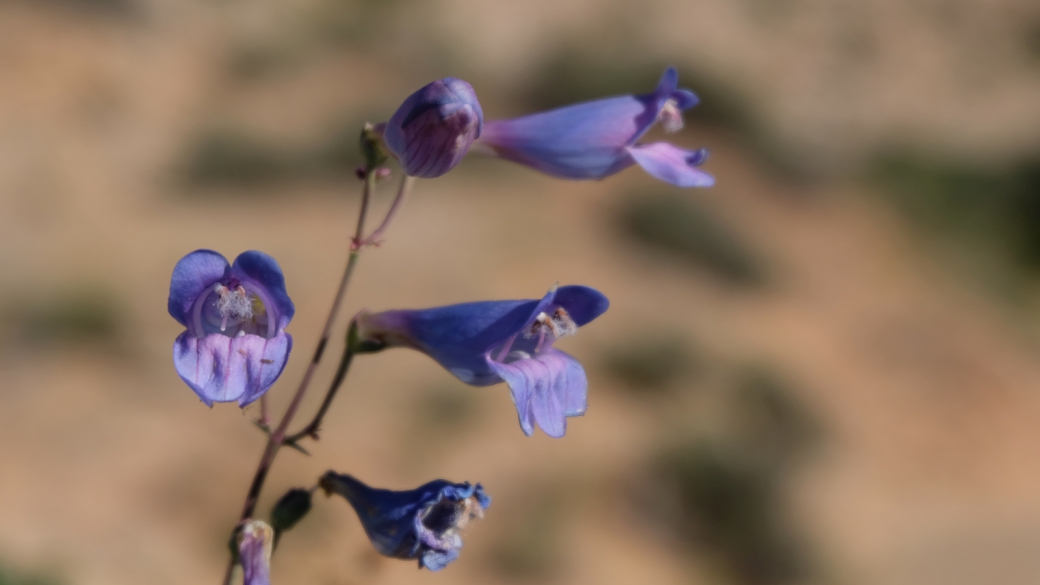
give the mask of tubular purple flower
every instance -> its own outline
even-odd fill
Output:
[[[386,124],[384,130],[384,140],[387,147],[399,161],[406,174],[417,177],[432,178],[445,174],[461,161],[476,138],[480,136],[483,123],[482,110],[473,88],[465,81],[450,76],[429,84],[409,96]]]
[[[243,585],[270,585],[270,562],[273,548],[274,530],[263,521],[251,520],[242,527],[238,537],[239,561],[243,569],[244,574]]]
[[[353,477],[329,471],[319,481],[327,496],[336,493],[344,497],[355,510],[365,531],[376,550],[385,556],[402,559],[418,559],[419,567],[437,572],[458,558],[463,543],[459,533],[473,518],[482,518],[491,501],[479,483],[474,486],[468,483],[457,484],[444,480],[435,480],[413,490],[399,491],[371,488]]]
[[[541,299],[475,302],[420,310],[401,310],[361,314],[358,319],[358,335],[360,351],[376,351],[389,347],[409,347],[427,354],[463,382],[476,386],[485,386],[505,381],[509,386],[523,432],[530,436],[536,425],[551,437],[564,437],[567,417],[582,416],[587,408],[587,377],[580,363],[569,355],[552,347],[557,339],[572,334],[607,310],[610,301],[598,291],[584,286],[566,286],[552,289]]]
[[[178,374],[206,404],[237,401],[242,408],[259,398],[278,378],[286,365],[292,345],[292,337],[283,331],[294,315],[294,306],[285,289],[284,277],[276,261],[262,252],[248,251],[238,256],[231,266],[220,253],[209,250],[198,250],[183,257],[175,267],[171,279],[168,312],[187,329],[175,340],[173,355]]]
[[[678,89],[678,74],[674,68],[668,68],[653,93],[642,95],[627,95],[586,102],[514,119],[488,121],[476,145],[498,157],[525,165],[550,175],[570,179],[600,179],[614,174],[636,163],[655,178],[682,187],[708,187],[715,183],[711,176],[696,168],[707,159],[707,151],[703,149],[690,151],[662,142],[643,144],[636,142],[658,121],[670,132],[682,129],[681,112],[698,104],[698,99],[690,90]]]

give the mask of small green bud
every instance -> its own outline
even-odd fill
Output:
[[[271,525],[278,534],[290,529],[302,519],[310,510],[312,506],[311,491],[295,488],[290,490],[278,500],[271,512]]]
[[[365,164],[366,171],[372,171],[387,161],[390,156],[384,144],[382,136],[382,131],[377,131],[375,127],[370,123],[366,123],[361,133],[359,145]]]

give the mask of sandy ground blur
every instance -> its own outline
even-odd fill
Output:
[[[768,363],[782,372],[827,428],[827,442],[787,483],[791,508],[822,566],[812,581],[895,585],[1040,583],[1040,364],[1034,319],[998,303],[944,268],[904,220],[854,181],[834,180],[798,186],[777,183],[724,133],[687,130],[681,140],[710,147],[717,188],[689,194],[722,218],[768,261],[773,278],[763,290],[747,291],[634,246],[614,229],[612,213],[623,194],[650,184],[638,168],[602,182],[566,183],[492,161],[469,161],[443,180],[423,181],[382,247],[365,252],[346,310],[431,306],[477,299],[538,297],[555,282],[593,285],[611,298],[610,312],[561,346],[590,367],[590,411],[571,422],[565,440],[522,436],[505,386],[467,389],[422,355],[400,350],[358,360],[309,458],[288,450],[280,455],[260,505],[263,511],[288,487],[311,484],[326,468],[352,473],[377,486],[406,488],[436,477],[482,482],[495,499],[486,519],[467,531],[462,559],[438,575],[374,555],[344,501],[318,499],[315,512],[286,538],[274,561],[273,583],[508,582],[490,559],[539,493],[559,487],[568,495],[556,539],[564,560],[544,581],[575,583],[725,583],[711,563],[685,553],[637,513],[623,488],[662,441],[710,426],[692,398],[666,407],[631,397],[595,363],[600,355],[638,332],[687,331],[711,364]],[[230,256],[256,247],[278,258],[297,308],[294,359],[270,395],[277,413],[302,373],[340,273],[358,198],[353,182],[302,181],[251,188],[199,188],[177,185],[170,170],[193,131],[210,118],[236,117],[291,140],[319,131],[330,115],[385,99],[386,116],[411,89],[430,80],[378,67],[350,51],[316,57],[299,71],[250,85],[226,82],[221,59],[237,39],[274,32],[306,3],[154,2],[132,19],[85,13],[58,3],[0,2],[0,291],[22,298],[87,283],[114,290],[125,327],[115,344],[39,350],[9,341],[0,363],[0,560],[71,584],[216,583],[222,574],[226,540],[262,447],[262,436],[249,422],[258,412],[224,404],[207,410],[175,376],[168,354],[180,327],[165,312],[170,269],[185,252],[206,246]],[[909,134],[944,149],[997,158],[1037,139],[1040,74],[1011,62],[1003,33],[1031,9],[1027,3],[791,3],[661,2],[646,7],[639,28],[660,31],[650,51],[704,61],[752,90],[769,121],[807,152],[829,152],[840,167],[874,144]],[[407,17],[438,29],[482,73],[508,91],[510,75],[523,75],[546,38],[581,30],[581,22],[644,11],[589,1],[502,6],[466,0],[444,0]],[[442,391],[463,393],[471,415],[451,426],[423,415],[423,396]],[[846,72],[829,48],[848,37],[876,48],[871,67]],[[331,362],[320,373],[316,391],[331,377]],[[952,41],[969,22],[975,36]]]

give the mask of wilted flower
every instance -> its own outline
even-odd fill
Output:
[[[467,82],[453,77],[448,77],[429,84],[409,96],[385,125],[384,138],[387,147],[398,159],[406,174],[417,177],[432,178],[445,174],[461,161],[476,138],[480,135],[483,122],[482,109],[472,88]]]
[[[676,131],[682,128],[681,112],[697,104],[698,99],[691,91],[677,88],[678,76],[674,67],[665,71],[654,93],[644,95],[627,95],[586,102],[514,119],[488,121],[477,143],[499,157],[532,167],[547,174],[568,179],[599,179],[616,173],[634,164],[638,164],[651,175],[663,181],[682,187],[708,187],[715,182],[711,176],[695,168],[707,159],[706,149],[689,151],[664,142],[641,144],[636,142],[659,120],[667,132]]]
[[[341,475],[329,470],[320,480],[320,484],[327,494],[337,493],[347,499],[357,514],[366,532],[377,551],[386,556],[403,559],[418,559],[419,566],[434,571],[442,569],[458,557],[463,543],[459,533],[473,518],[481,518],[490,501],[479,483],[475,486],[468,483],[457,484],[443,480],[435,480],[413,490],[399,491],[371,488],[349,475]]]
[[[243,569],[244,575],[243,585],[270,585],[269,571],[273,545],[274,530],[263,521],[251,520],[243,526],[238,536],[239,561]]]
[[[175,340],[173,356],[177,372],[205,403],[237,401],[242,408],[260,397],[278,378],[285,366],[292,346],[292,337],[283,331],[294,315],[294,306],[286,292],[282,273],[274,258],[257,251],[247,251],[238,256],[231,266],[220,253],[209,250],[197,250],[182,258],[175,267],[172,275],[168,305],[169,313],[187,329]]]
[[[569,355],[552,347],[554,340],[572,334],[607,310],[609,303],[605,296],[594,289],[582,286],[565,286],[551,289],[543,299],[475,302],[420,310],[398,310],[358,316],[358,333],[363,352],[398,346],[412,348],[424,352],[465,383],[476,386],[484,386],[506,381],[519,414],[520,425],[525,434],[532,435],[536,424],[552,437],[562,437],[566,431],[566,417],[583,415],[587,407],[587,378],[581,364]]]

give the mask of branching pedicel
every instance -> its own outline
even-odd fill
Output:
[[[264,406],[258,424],[267,434],[267,442],[230,541],[232,554],[223,582],[230,585],[237,565],[242,567],[244,585],[269,585],[270,558],[278,539],[312,509],[311,494],[320,486],[328,495],[339,494],[354,508],[375,549],[388,557],[417,560],[420,566],[437,572],[456,559],[463,544],[459,532],[473,519],[482,517],[490,502],[481,485],[435,480],[409,491],[373,489],[350,475],[327,471],[312,489],[292,489],[275,503],[270,524],[255,518],[255,507],[274,458],[284,445],[304,452],[303,439],[317,440],[321,424],[356,356],[402,346],[425,353],[462,381],[475,387],[507,382],[523,433],[532,435],[536,426],[552,437],[564,437],[568,419],[586,413],[588,380],[579,361],[552,346],[557,339],[574,333],[606,311],[610,303],[603,294],[587,286],[554,286],[540,299],[473,302],[434,308],[360,313],[349,323],[346,346],[327,394],[311,421],[296,433],[288,432],[324,353],[362,251],[379,244],[404,203],[415,179],[443,176],[461,161],[471,148],[566,179],[600,179],[637,164],[657,179],[682,187],[711,186],[714,178],[696,168],[707,159],[707,150],[688,151],[663,142],[643,144],[637,141],[659,121],[668,132],[682,129],[681,112],[698,103],[694,93],[679,88],[676,70],[669,68],[652,94],[611,97],[514,119],[484,123],[483,112],[471,85],[450,77],[429,84],[408,97],[387,123],[363,128],[360,145],[366,164],[357,171],[363,185],[360,211],[344,272],[313,355],[286,411],[272,430],[263,396],[282,374],[293,346],[292,336],[284,332],[295,312],[278,262],[259,251],[245,251],[231,264],[217,252],[199,249],[179,260],[172,274],[168,311],[186,330],[175,340],[173,356],[177,372],[205,404],[236,401],[242,408],[259,399]],[[390,176],[384,164],[392,155],[404,170],[397,196],[379,227],[366,235],[367,214],[377,181]]]

